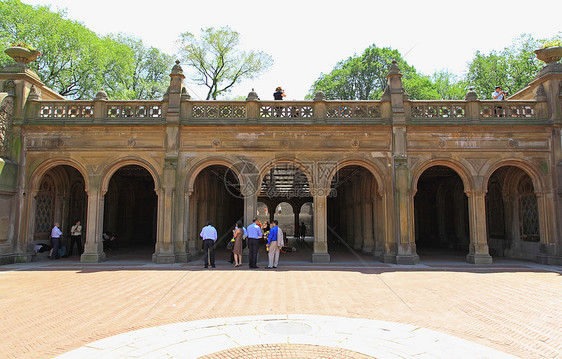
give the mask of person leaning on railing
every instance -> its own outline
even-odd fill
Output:
[[[500,101],[505,100],[506,94],[502,89],[500,86],[495,86],[495,90],[492,94],[492,99],[496,101]],[[497,106],[495,107],[494,108],[494,113],[496,117],[503,117],[503,107]]]

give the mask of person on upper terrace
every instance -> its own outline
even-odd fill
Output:
[[[274,99],[275,100],[283,100],[283,97],[287,97],[286,96],[284,92],[284,91],[281,86],[277,87],[274,94],[273,93]]]
[[[506,99],[506,95],[507,95],[502,89],[500,86],[496,86],[495,90],[492,94],[492,99],[495,100],[501,101]]]

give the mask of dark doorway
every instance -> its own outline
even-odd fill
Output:
[[[109,248],[105,246],[105,252],[117,250],[122,253],[140,250],[145,250],[151,254],[154,250],[156,240],[157,220],[157,198],[154,181],[150,173],[140,165],[127,165],[116,171],[111,178],[105,198],[104,205],[104,221],[103,232],[115,236],[116,242]]]
[[[453,169],[443,166],[435,166],[426,170],[421,176],[417,185],[417,190],[414,201],[416,246],[419,255],[423,255],[430,251],[437,253],[444,251],[449,255],[460,254],[465,255],[469,250],[470,237],[469,232],[468,201],[461,178]]]

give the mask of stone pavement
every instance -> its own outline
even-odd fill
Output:
[[[491,266],[471,265],[453,258],[422,258],[422,263],[415,266],[402,266],[380,263],[365,256],[336,260],[328,265],[311,264],[292,254],[283,254],[277,271],[263,269],[268,264],[262,259],[259,269],[233,268],[219,252],[216,269],[204,269],[200,257],[187,264],[155,265],[147,259],[110,257],[106,263],[82,264],[75,258],[0,266],[0,353],[2,358],[82,358],[85,350],[117,343],[122,349],[96,358],[184,358],[205,355],[209,358],[273,358],[290,357],[364,358],[368,357],[389,358],[471,358],[498,357],[497,351],[520,358],[562,358],[562,268],[519,261],[496,260]],[[188,327],[192,338],[206,338],[190,354],[186,333]],[[218,329],[223,340],[212,340]],[[432,348],[449,355],[436,356]],[[215,331],[209,337],[205,331]],[[260,335],[249,336],[252,331]]]

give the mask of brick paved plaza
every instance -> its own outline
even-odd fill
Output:
[[[438,260],[422,257],[422,263],[416,266],[400,266],[380,263],[367,257],[337,258],[329,265],[311,264],[294,254],[283,254],[278,270],[266,270],[265,256],[261,256],[260,269],[250,270],[245,266],[234,269],[223,253],[218,253],[217,269],[204,269],[200,258],[187,264],[157,265],[145,259],[109,257],[108,261],[100,264],[81,264],[75,258],[0,266],[0,329],[3,334],[0,343],[1,358],[52,358],[101,339],[139,329],[196,320],[238,316],[299,314],[371,319],[407,324],[441,332],[523,358],[562,358],[562,268],[519,261],[498,261],[488,266],[467,264],[455,257]],[[293,347],[307,358],[311,346]],[[260,353],[258,346],[248,352]],[[329,354],[332,349],[325,347],[323,351]]]

